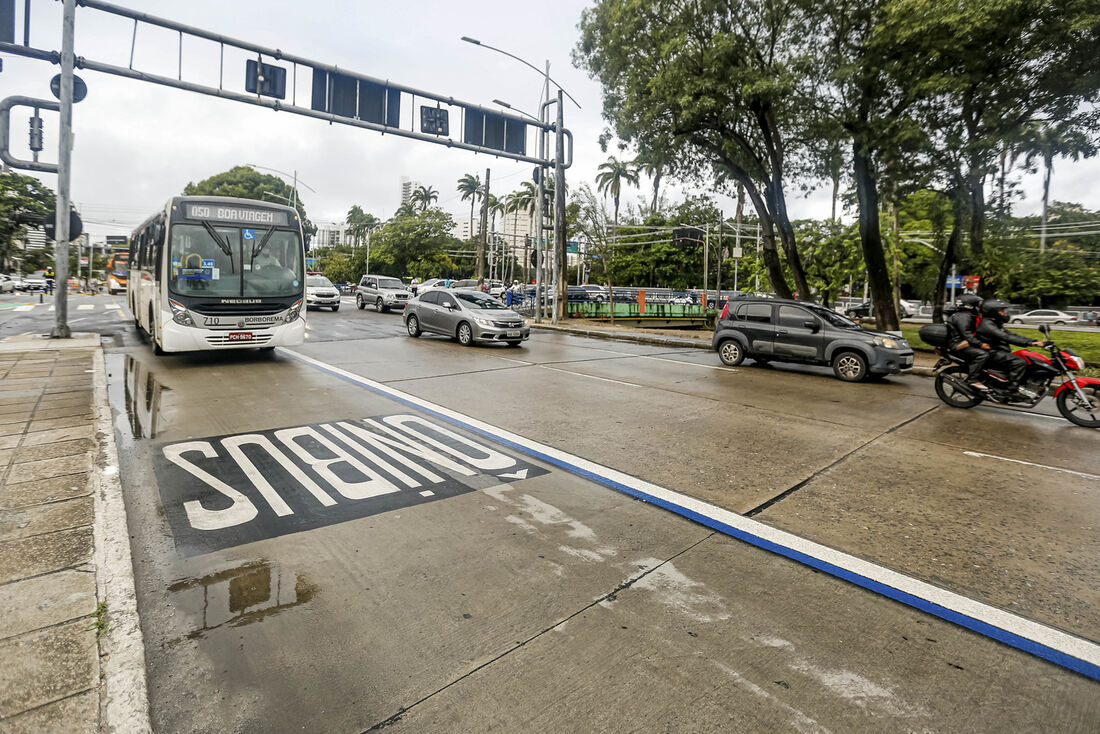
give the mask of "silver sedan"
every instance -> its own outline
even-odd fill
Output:
[[[1046,311],[1041,309],[1018,314],[1012,314],[1010,320],[1011,324],[1053,324],[1057,325],[1076,324],[1078,320],[1077,316],[1060,311],[1047,309]]]
[[[507,308],[497,299],[477,291],[435,289],[430,290],[407,302],[403,315],[408,335],[416,338],[423,332],[435,333],[455,338],[463,345],[470,345],[476,341],[502,342],[515,347],[530,337],[530,329],[521,315]]]

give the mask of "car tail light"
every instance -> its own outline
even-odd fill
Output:
[[[727,319],[730,305],[727,301],[720,315],[720,319]]]

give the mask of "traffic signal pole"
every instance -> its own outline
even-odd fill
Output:
[[[566,228],[565,216],[566,206],[564,164],[563,99],[563,91],[559,88],[557,96],[556,124],[555,129],[556,148],[555,163],[555,214],[554,218],[555,258],[555,266],[556,270],[553,323],[557,324],[560,317],[564,317],[566,312],[567,296]]]
[[[67,320],[68,250],[70,231],[70,202],[72,127],[75,10],[77,0],[63,0],[63,34],[62,41],[58,175],[55,230],[55,324],[50,334],[51,338],[71,338],[71,333]]]

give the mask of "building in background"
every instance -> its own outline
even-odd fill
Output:
[[[333,222],[331,223],[316,223],[317,231],[313,236],[310,245],[311,249],[321,247],[333,247],[343,245],[349,245],[354,244],[348,234],[348,227],[347,223]]]
[[[411,199],[413,191],[420,186],[420,183],[405,176],[402,176],[400,180],[400,204],[405,205],[411,203]]]

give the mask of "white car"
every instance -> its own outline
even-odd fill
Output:
[[[1078,316],[1060,311],[1048,309],[1041,309],[1039,310],[1034,310],[1024,313],[1011,315],[1010,320],[1011,324],[1052,324],[1056,325],[1075,324],[1078,322]]]
[[[0,275],[0,293],[14,293],[16,282],[11,276],[5,275]]]
[[[315,308],[330,307],[333,312],[339,311],[340,303],[340,292],[326,277],[317,275],[306,275],[306,309]]]

